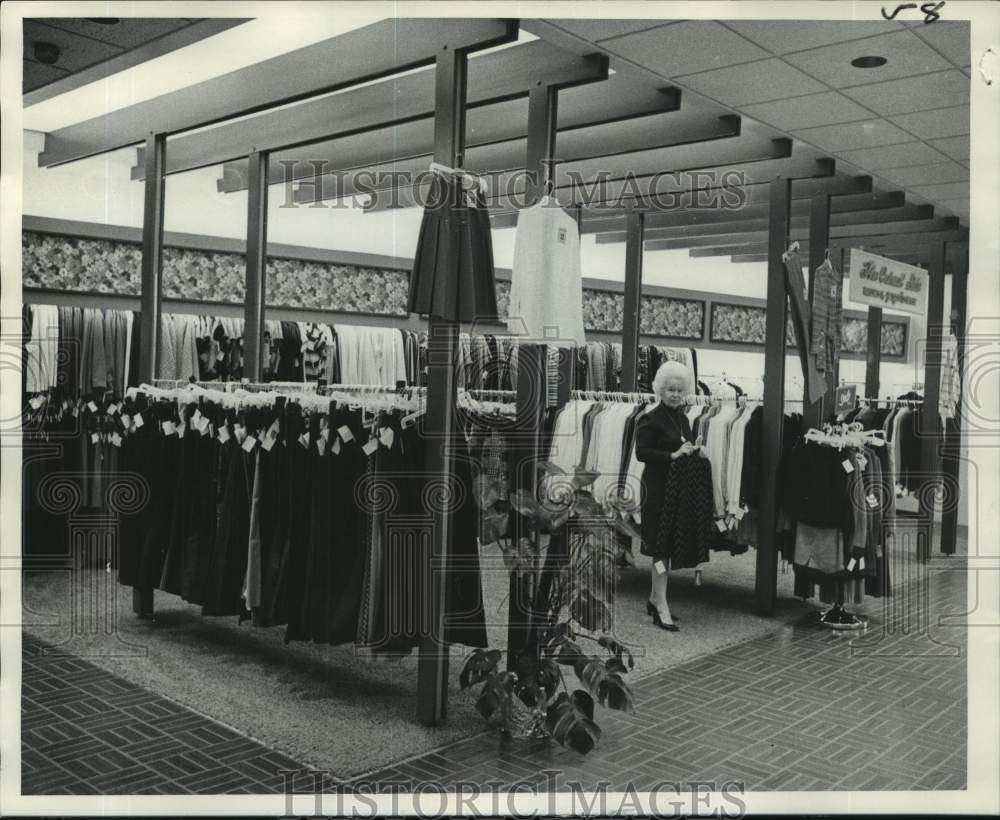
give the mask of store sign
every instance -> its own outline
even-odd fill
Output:
[[[926,270],[857,249],[851,248],[850,253],[850,301],[866,304],[881,308],[893,309],[917,315],[925,315],[927,310],[928,275]]]
[[[837,388],[836,393],[836,407],[835,411],[837,415],[849,412],[855,409],[856,405],[856,385],[850,385]]]

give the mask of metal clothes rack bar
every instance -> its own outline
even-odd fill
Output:
[[[580,390],[573,390],[569,392],[572,399],[592,400],[596,401],[635,402],[652,402],[657,399],[656,395],[651,393],[611,391]]]

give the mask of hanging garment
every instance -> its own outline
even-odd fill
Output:
[[[693,437],[686,417],[682,411],[668,407],[660,402],[639,418],[636,427],[636,458],[645,465],[642,474],[642,498],[641,517],[644,554],[652,554],[656,549],[668,476],[674,463],[670,455],[685,441],[692,441]]]
[[[940,380],[939,415],[945,419],[951,419],[955,417],[957,405],[961,395],[961,380],[958,361],[958,342],[954,333],[949,332],[942,342]]]
[[[554,203],[544,199],[539,204],[519,210],[512,267],[507,326],[511,334],[528,336],[561,347],[582,346],[586,342],[583,324],[582,281],[580,266],[580,237],[576,221]]]
[[[665,485],[655,544],[653,550],[643,549],[644,553],[664,562],[674,569],[693,568],[709,559],[709,546],[714,536],[712,500],[712,467],[708,460],[696,454],[678,458],[671,467]]]
[[[410,283],[408,311],[448,320],[469,322],[480,321],[498,322],[492,244],[489,216],[482,193],[477,190],[474,204],[467,205],[462,179],[455,175],[444,177],[435,173],[431,179],[427,203],[421,225]]]
[[[816,368],[819,373],[830,373],[836,371],[840,353],[841,333],[842,277],[827,257],[814,273],[813,293],[811,295],[811,346],[810,351],[815,361]]]
[[[32,317],[30,336],[25,346],[26,382],[26,392],[33,393],[46,391],[57,386],[58,380],[59,324],[59,310],[53,305],[33,305],[31,309]]]
[[[810,351],[810,334],[811,322],[810,309],[805,294],[805,285],[800,258],[797,251],[791,250],[785,256],[785,287],[788,295],[793,327],[795,332],[798,353],[810,401],[814,401],[825,394],[826,383],[824,378],[817,368],[815,356]]]

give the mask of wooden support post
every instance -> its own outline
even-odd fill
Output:
[[[269,158],[266,152],[252,151],[248,160],[248,207],[246,257],[244,347],[244,361],[243,376],[253,382],[261,382],[263,374],[263,357],[262,350],[265,320],[268,196],[268,168]]]
[[[535,205],[549,189],[554,173],[553,160],[555,156],[555,148],[557,131],[558,87],[546,85],[540,85],[532,88],[529,93],[527,142],[526,147],[526,173],[525,206]]]
[[[941,435],[939,417],[940,376],[943,329],[943,310],[946,243],[940,242],[930,247],[928,270],[929,285],[927,315],[927,333],[925,346],[924,397],[920,426],[921,448],[920,470],[921,478],[918,494],[920,522],[925,534],[925,539],[918,539],[918,560],[927,561],[932,553],[931,543],[934,531],[934,498],[936,486],[941,476]]]
[[[770,183],[770,198],[765,346],[764,399],[765,410],[762,421],[762,440],[761,475],[768,477],[762,484],[759,545],[756,556],[755,602],[757,611],[768,615],[773,609],[776,597],[777,573],[778,476],[780,464],[783,422],[787,312],[787,298],[783,254],[787,247],[790,216],[791,180],[779,176]]]
[[[960,394],[954,419],[943,421],[948,426],[942,468],[944,479],[947,483],[944,494],[946,502],[942,515],[942,524],[940,552],[947,555],[955,554],[957,547],[958,514],[960,498],[961,435],[962,401]],[[950,323],[958,343],[958,365],[961,382],[964,390],[964,361],[967,321],[968,277],[968,250],[964,249],[957,254],[951,265],[951,310]]]
[[[810,316],[814,302],[815,271],[822,265],[829,249],[830,229],[830,196],[823,192],[818,192],[811,198],[810,209],[808,270],[807,275]],[[815,427],[822,423],[835,406],[835,392],[837,385],[837,374],[832,371],[826,371],[826,390],[823,396],[809,396],[810,403],[803,408],[805,427]],[[805,399],[805,377],[802,397]],[[807,339],[799,342],[808,344]]]
[[[512,490],[523,489],[536,494],[538,476],[536,465],[541,457],[541,426],[549,395],[549,375],[547,345],[537,340],[518,346],[516,397],[517,433],[515,440]],[[530,207],[538,202],[548,190],[553,174],[557,128],[558,90],[556,86],[538,85],[529,91],[526,155],[526,177],[525,205]],[[529,643],[532,621],[532,604],[528,572],[519,570],[510,573],[509,588],[507,654],[508,669],[513,670],[517,664],[518,653]],[[540,535],[528,519],[514,513],[510,534],[517,545],[523,537],[537,539]]]
[[[446,497],[434,510],[431,549],[426,577],[429,583],[429,624],[422,630],[418,663],[418,718],[427,725],[438,725],[446,719],[448,683],[448,646],[444,641],[446,576],[453,537],[454,509]],[[457,322],[432,316],[429,320],[427,409],[425,430],[433,440],[427,448],[427,474],[453,481],[456,437],[455,410],[457,399],[456,369],[458,360],[459,326]],[[464,153],[467,56],[463,50],[449,50],[446,46],[436,57],[435,84],[434,161],[449,167],[462,167]]]
[[[865,396],[874,398],[879,396],[880,380],[881,342],[882,308],[869,305],[867,317],[867,340],[866,359]]]
[[[140,383],[151,382],[156,376],[160,334],[164,211],[166,135],[150,133],[146,140],[144,157],[145,169],[141,272],[139,378]],[[154,613],[154,595],[152,586],[147,586],[141,578],[142,586],[133,588],[133,612],[141,617],[152,617]]]
[[[644,224],[645,214],[632,206],[627,213],[627,239],[625,269],[621,391],[626,392],[635,392],[637,383],[638,352],[641,316],[641,293],[643,261]]]

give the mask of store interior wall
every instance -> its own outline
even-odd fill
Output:
[[[129,176],[137,155],[134,147],[52,168],[38,168],[36,155],[43,145],[40,133],[25,141],[24,172],[24,214],[132,227],[142,227],[143,185]],[[272,242],[410,258],[416,243],[421,216],[419,207],[372,213],[328,202],[316,207],[288,206],[290,189],[279,182],[269,188],[268,238]],[[165,230],[244,240],[247,214],[247,192],[218,193],[216,183],[222,168],[215,166],[167,176],[165,203]],[[733,264],[727,257],[694,258],[685,250],[645,252],[643,280],[646,285],[698,290],[726,296],[766,299],[766,262]],[[706,374],[725,374],[753,395],[761,395],[764,355],[762,351],[705,350],[699,351],[699,369]],[[907,362],[882,362],[881,395],[899,394],[923,379],[923,346],[927,326],[923,317],[911,315]],[[624,280],[625,243],[597,244],[593,235],[585,235],[582,242],[582,276],[619,282]],[[512,266],[515,228],[493,231],[495,262],[500,268]],[[786,394],[791,398],[802,395],[798,360],[793,354],[786,359]],[[863,389],[865,361],[843,359],[840,378]],[[865,311],[867,306],[851,302],[845,286],[844,307]],[[950,299],[946,288],[946,317]]]

